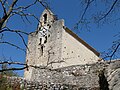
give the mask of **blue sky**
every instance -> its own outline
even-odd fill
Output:
[[[102,26],[98,28],[97,25],[93,24],[91,24],[90,29],[90,31],[86,30],[87,29],[79,30],[81,29],[75,30],[73,30],[73,31],[89,44],[99,52],[107,51],[112,45],[112,42],[118,38],[114,37],[119,31],[120,26],[117,23],[115,26],[115,23],[111,23],[103,25]],[[53,13],[57,15],[59,19],[63,19],[65,20],[65,24],[68,28],[73,29],[76,23],[79,19],[83,9],[81,10],[80,4],[80,0],[50,0],[49,3],[53,12]],[[25,54],[24,52],[17,49],[11,46],[7,45],[3,44],[5,45],[0,44],[0,57],[1,59],[5,57],[9,59],[10,58],[14,61],[25,62]],[[10,19],[7,26],[11,28],[12,29],[16,29],[23,30],[27,32],[31,32],[36,30],[38,22],[32,18],[30,18],[31,24],[27,23],[29,22],[24,23],[21,19],[20,17],[16,16],[12,18],[10,18]],[[21,47],[25,48],[25,47],[22,42],[18,35],[17,35],[13,33],[5,33],[4,40],[6,40],[14,43],[20,46]],[[40,4],[36,4],[38,5],[36,6],[31,7],[28,11],[31,13],[33,13],[39,18],[41,14],[44,9]],[[25,2],[21,1],[20,0],[19,5],[25,5],[31,3],[26,0]],[[18,73],[21,75],[23,75],[23,71]],[[1,9],[0,11],[0,17],[2,16]],[[92,12],[96,11],[94,9],[90,11]],[[26,41],[27,43],[27,36],[25,36]]]

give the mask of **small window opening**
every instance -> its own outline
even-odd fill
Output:
[[[50,34],[47,36],[50,37]]]
[[[51,26],[48,27],[51,28]]]
[[[65,49],[67,48],[65,47],[64,47]]]
[[[41,51],[43,55],[43,45],[41,45]]]
[[[50,28],[51,28],[51,25],[49,24],[46,25]]]
[[[47,36],[45,36],[45,40],[44,43],[47,43]]]
[[[46,24],[47,20],[47,14],[45,14],[43,15],[44,19],[44,24]]]
[[[42,39],[43,38],[40,38],[40,42],[39,45],[41,45]]]

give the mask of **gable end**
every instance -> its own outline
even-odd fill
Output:
[[[80,38],[74,33],[69,29],[66,27],[64,27],[65,31],[68,33],[81,43],[85,46],[95,54],[99,57],[100,55],[100,53],[98,52],[92,47],[83,40]]]

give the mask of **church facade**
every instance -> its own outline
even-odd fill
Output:
[[[98,62],[99,58],[99,53],[93,48],[69,29],[64,25],[64,20],[58,20],[54,14],[48,9],[45,9],[42,14],[40,18],[40,21],[37,30],[29,35],[28,40],[28,46],[29,50],[27,50],[26,61],[26,62],[29,66],[33,65],[38,67],[41,66],[53,69],[65,67],[75,65],[85,64],[89,64],[93,63]],[[27,71],[26,69],[23,76],[27,79],[31,79],[32,77],[32,73],[33,67],[29,67]]]

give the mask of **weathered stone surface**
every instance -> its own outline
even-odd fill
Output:
[[[38,27],[36,31],[30,34],[29,33],[28,45],[27,45],[29,49],[28,51],[27,49],[26,62],[29,66],[33,65],[36,66],[41,66],[51,68],[53,69],[65,67],[75,65],[85,64],[89,64],[97,62],[100,60],[99,55],[99,53],[93,48],[80,38],[74,33],[64,25],[64,21],[63,19],[59,20],[57,20],[52,12],[48,9],[47,9],[41,14],[40,21]],[[30,80],[32,78],[33,74],[32,74],[34,71],[32,67],[29,67],[27,68],[30,70],[25,70],[24,76],[25,78]]]
[[[106,69],[106,64],[101,62],[101,63],[90,64],[88,65],[89,64],[83,65],[78,65],[72,66],[56,69],[48,70],[50,69],[34,69],[32,75],[33,73],[32,77],[33,76],[31,80],[33,81],[44,82],[48,84],[51,83],[57,83],[67,85],[71,85],[72,87],[72,85],[78,88],[80,88],[80,90],[100,90],[95,88],[99,88],[99,76],[98,78],[99,71],[104,69],[105,67]],[[68,90],[70,90],[69,88]],[[75,90],[77,90],[76,88]],[[85,89],[82,89],[83,88]]]
[[[108,70],[107,73],[108,71],[107,75],[107,79],[109,84],[109,89],[112,90],[120,90],[120,61],[118,60],[119,61],[115,61],[111,62],[107,70]]]
[[[10,83],[15,84],[20,84],[21,89],[22,88],[24,87],[25,89],[23,90],[120,90],[120,60],[116,61],[112,61],[111,63],[107,62],[101,62],[93,64],[79,65],[72,66],[56,69],[51,69],[53,70],[47,69],[34,69],[34,72],[31,74],[34,74],[31,81],[23,79],[24,78],[17,78],[15,77],[9,78]]]

